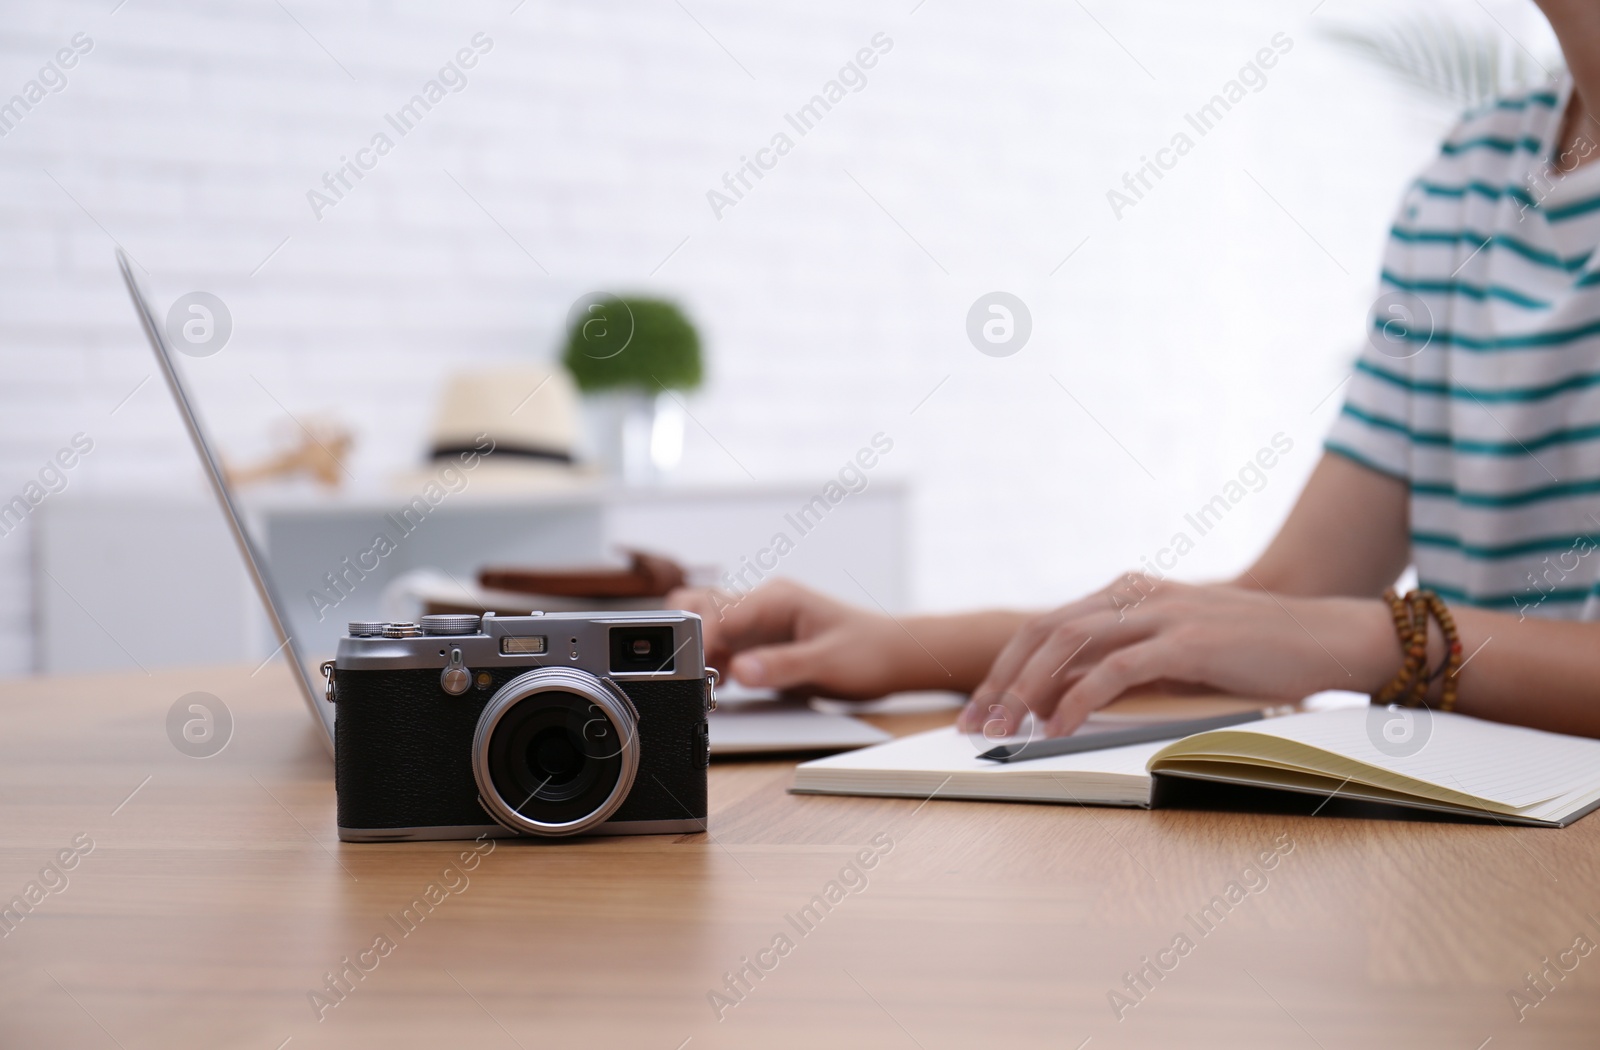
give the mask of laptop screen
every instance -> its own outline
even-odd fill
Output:
[[[123,251],[119,248],[116,253],[122,274],[144,329],[191,438],[202,461],[211,486],[218,499],[279,642],[277,653],[284,653],[290,662],[296,682],[332,753],[335,706],[322,700],[322,689],[312,678],[299,644],[288,632],[287,621],[281,611],[284,607],[277,599],[264,570],[264,562],[246,530],[213,447],[207,437],[159,323]]]

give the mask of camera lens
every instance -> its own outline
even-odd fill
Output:
[[[637,765],[636,717],[626,697],[590,674],[570,669],[540,669],[518,677],[501,689],[483,710],[474,745],[474,769],[483,803],[495,818],[512,829],[537,834],[570,834],[603,822],[628,794]]]
[[[524,816],[543,823],[562,824],[581,818],[597,809],[615,788],[621,769],[620,748],[603,746],[615,733],[597,734],[596,722],[609,724],[605,714],[589,698],[568,692],[546,691],[529,696],[511,707],[500,719],[488,742],[489,776],[512,809]],[[590,743],[598,735],[599,746]]]
[[[529,746],[527,756],[529,765],[534,771],[536,776],[543,775],[547,781],[563,785],[569,782],[582,767],[581,753],[568,732],[557,729],[540,732]]]

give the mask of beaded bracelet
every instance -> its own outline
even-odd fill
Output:
[[[1438,595],[1431,591],[1424,591],[1429,607],[1440,626],[1446,645],[1446,655],[1443,670],[1443,682],[1441,687],[1440,710],[1448,712],[1453,710],[1459,690],[1458,674],[1463,662],[1462,654],[1463,650],[1458,630],[1448,607]]]
[[[1443,600],[1430,590],[1412,590],[1403,599],[1391,588],[1382,595],[1389,606],[1403,654],[1403,662],[1399,673],[1372,699],[1379,704],[1398,704],[1409,707],[1422,705],[1433,680],[1443,677],[1439,708],[1444,711],[1452,711],[1460,688],[1457,675],[1462,663],[1462,647],[1453,617]],[[1430,614],[1439,625],[1446,644],[1446,659],[1432,674],[1427,673],[1425,665]]]
[[[1390,607],[1392,619],[1399,638],[1403,661],[1401,668],[1393,680],[1374,696],[1374,703],[1383,704],[1408,701],[1411,694],[1413,682],[1423,659],[1415,652],[1413,619],[1407,605],[1392,588],[1384,591],[1383,598]]]

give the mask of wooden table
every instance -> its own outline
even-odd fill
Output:
[[[331,767],[280,665],[271,667],[11,681],[0,687],[0,901],[22,893],[64,849],[73,868],[0,941],[0,1047],[40,1047],[639,1047],[887,1048],[1229,1046],[1341,1049],[1596,1046],[1600,1013],[1600,953],[1564,957],[1574,968],[1519,1019],[1510,994],[1584,935],[1600,945],[1600,817],[1561,831],[1236,812],[1144,811],[787,795],[790,761],[719,763],[712,768],[710,834],[498,845],[461,872],[464,843],[345,846],[336,841]],[[167,737],[167,709],[192,690],[220,696],[235,720],[229,745],[210,759],[183,755]],[[874,867],[809,930],[788,922],[876,840]],[[1134,1001],[1124,976],[1170,948],[1182,933],[1190,947]],[[1233,881],[1242,897],[1221,922],[1190,921]],[[734,1003],[725,975],[759,959],[771,964]],[[397,918],[431,887],[437,902],[419,923]],[[1251,867],[1275,843],[1293,846],[1268,872]],[[329,992],[327,978],[349,959],[347,991]],[[927,717],[884,722],[892,729],[921,728]]]

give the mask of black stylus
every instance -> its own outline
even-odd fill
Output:
[[[1293,708],[1269,708],[1201,719],[1160,722],[1126,728],[1029,741],[1019,745],[1002,745],[981,753],[976,757],[1005,763],[1117,747],[1139,743],[1179,738],[1258,720],[1282,713],[1289,713]]]

